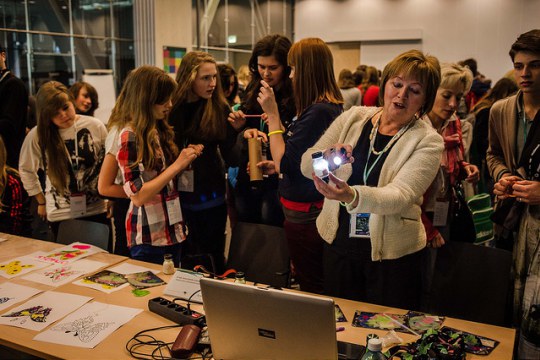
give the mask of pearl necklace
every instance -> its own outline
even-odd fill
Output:
[[[409,121],[407,125],[403,127],[395,134],[384,148],[380,151],[376,151],[374,147],[375,140],[377,135],[380,122],[381,115],[377,120],[371,131],[369,138],[370,142],[370,152],[377,156],[383,154],[390,149],[393,145],[411,126],[413,122],[417,119],[416,115]]]

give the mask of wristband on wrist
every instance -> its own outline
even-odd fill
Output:
[[[270,136],[278,134],[283,134],[284,132],[284,131],[280,129],[281,130],[278,130],[272,131],[268,133],[268,136]]]
[[[38,203],[38,206],[44,206],[47,204],[45,203]]]
[[[341,202],[340,200],[340,205],[345,206],[345,207],[350,205],[354,203],[356,201],[357,197],[357,191],[353,188],[352,187],[353,191],[353,194],[354,192],[353,198],[350,202],[346,203],[347,202]]]

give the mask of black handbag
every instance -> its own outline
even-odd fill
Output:
[[[497,247],[511,250],[513,243],[513,233],[517,231],[518,229],[521,217],[524,207],[524,203],[517,201],[515,197],[510,197],[499,201],[496,205],[494,211],[491,216],[491,219],[495,225],[494,227],[494,231]]]
[[[474,243],[476,239],[476,232],[474,223],[472,213],[465,199],[463,187],[461,183],[456,184],[453,188],[452,217],[450,221],[450,241]]]

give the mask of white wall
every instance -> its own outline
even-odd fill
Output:
[[[191,0],[157,0],[154,2],[155,20],[155,58],[157,67],[163,68],[163,46],[183,47],[190,51],[192,50],[192,39]]]
[[[422,50],[436,56],[443,62],[454,62],[470,57],[477,58],[479,71],[495,81],[502,77],[512,66],[508,53],[510,47],[519,34],[535,28],[540,28],[540,0],[296,0],[294,23],[295,33],[295,40],[313,36],[319,37],[328,42],[379,40],[410,40],[421,38]]]

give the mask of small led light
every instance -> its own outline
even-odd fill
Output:
[[[342,161],[341,157],[337,156],[333,158],[333,161],[336,166],[337,166],[341,165]]]
[[[328,164],[326,160],[319,160],[321,161],[314,162],[314,169],[317,170],[321,171],[323,170],[327,170],[328,166]]]

